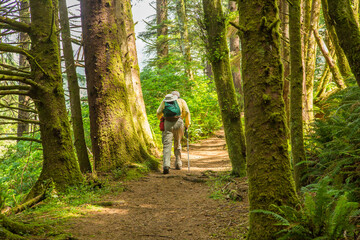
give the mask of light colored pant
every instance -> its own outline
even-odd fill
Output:
[[[175,161],[175,166],[182,167],[181,154],[181,141],[182,137],[184,134],[184,123],[183,121],[180,117],[177,121],[173,122],[172,122],[165,120],[164,129],[163,134],[162,132],[163,154],[163,167],[169,167],[170,169],[170,161],[171,155],[172,141],[174,137],[174,152],[176,160]]]

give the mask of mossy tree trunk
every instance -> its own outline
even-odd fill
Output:
[[[153,161],[152,157],[148,153],[146,147],[140,139],[137,133],[133,118],[132,105],[137,103],[129,101],[133,95],[128,73],[129,67],[123,64],[127,61],[123,58],[127,49],[125,44],[127,35],[124,16],[124,12],[129,12],[130,3],[118,0],[107,1],[85,0],[81,2],[82,22],[84,42],[85,66],[89,101],[92,146],[96,171],[108,171],[118,167],[123,167],[134,162],[142,162],[146,160]]]
[[[168,33],[167,18],[168,8],[167,4],[168,4],[167,0],[156,0],[156,5],[157,25],[157,42],[156,40],[157,55],[160,60],[168,56]],[[158,65],[160,69],[163,66],[164,62],[160,61]]]
[[[245,176],[245,144],[241,120],[239,104],[236,97],[229,60],[229,51],[226,39],[226,20],[222,10],[221,1],[219,0],[204,0],[203,3],[205,22],[208,39],[208,45],[209,59],[211,63],[221,112],[225,133],[226,141],[228,148],[229,155],[232,165],[232,174],[239,176]]]
[[[322,0],[322,6],[323,14],[327,30],[328,30],[329,36],[332,43],[335,49],[335,51],[337,58],[337,63],[339,67],[339,69],[343,77],[349,77],[351,74],[351,69],[345,54],[339,43],[339,40],[336,33],[335,26],[334,27],[335,22],[330,20],[330,17],[328,11],[328,5],[327,0]]]
[[[290,80],[289,82],[290,74],[290,56],[289,33],[289,4],[287,0],[282,0],[279,2],[280,16],[281,23],[280,27],[282,36],[281,47],[282,60],[284,67],[284,86],[283,95],[285,103],[285,108],[287,116],[287,123],[291,122],[290,121]]]
[[[44,181],[51,179],[55,184],[56,190],[64,190],[67,186],[80,183],[83,179],[75,155],[72,142],[70,130],[70,125],[65,105],[65,99],[62,84],[62,79],[60,67],[60,60],[58,46],[58,40],[56,32],[55,19],[57,15],[55,11],[56,7],[51,0],[30,0],[31,18],[31,30],[30,34],[31,42],[31,49],[29,59],[32,76],[36,84],[35,83],[29,94],[34,100],[39,115],[41,136],[42,141],[44,158],[42,171],[40,176],[27,198],[32,198],[38,194]]]
[[[302,101],[303,85],[303,70],[301,35],[300,29],[301,31],[300,21],[301,13],[300,4],[301,0],[293,0],[289,10],[290,38],[291,75],[291,82],[290,112],[291,150],[293,162],[295,183],[297,191],[299,191],[301,186],[301,179],[305,166],[303,162],[306,160],[303,135]]]
[[[235,89],[239,94],[242,94],[241,77],[241,72],[240,61],[233,61],[233,63],[231,67],[232,71],[232,75]],[[230,54],[232,58],[241,58],[240,55],[241,55],[240,48],[240,39],[237,33],[238,32],[235,32],[231,34],[230,39],[230,44],[229,42],[230,48]],[[238,10],[236,1],[229,1],[229,8],[230,12],[235,12]]]
[[[295,206],[297,202],[297,198],[288,152],[286,119],[283,95],[283,66],[281,60],[279,27],[280,23],[277,0],[255,0],[251,1],[239,0],[240,27],[242,30],[240,34],[242,49],[242,62],[244,89],[245,111],[245,133],[247,146],[246,150],[247,172],[249,184],[250,226],[248,239],[252,240],[267,239],[276,239],[275,233],[280,229],[274,223],[274,219],[264,214],[250,212],[257,209],[271,210],[271,204]]]
[[[91,166],[89,158],[85,141],[85,136],[84,132],[82,115],[80,94],[80,90],[77,77],[76,68],[73,55],[73,50],[71,40],[71,35],[68,16],[66,0],[59,0],[59,7],[61,31],[63,51],[64,56],[67,79],[70,96],[70,103],[72,124],[73,128],[74,140],[74,144],[76,151],[77,156],[80,166],[80,170],[84,173],[91,172]]]
[[[118,11],[124,21],[123,22],[119,21],[123,24],[120,28],[121,29],[122,49],[122,57],[125,70],[124,74],[125,74],[127,81],[127,86],[129,94],[129,99],[130,101],[134,124],[137,134],[148,150],[153,154],[157,154],[157,149],[152,134],[149,122],[148,121],[141,85],[140,76],[140,71],[138,63],[134,25],[132,13],[131,8],[131,0],[125,0],[124,4],[120,5],[120,10]]]
[[[356,79],[358,85],[360,86],[360,33],[358,25],[353,13],[349,0],[327,0],[328,4],[328,12],[330,17],[330,21],[334,23],[335,28],[339,41],[339,43],[343,50],[347,58],[352,71]]]

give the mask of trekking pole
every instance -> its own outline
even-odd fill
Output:
[[[187,147],[188,161],[188,171],[190,171],[190,165],[189,150],[189,144],[188,131],[189,130],[185,129],[185,135],[187,139]]]

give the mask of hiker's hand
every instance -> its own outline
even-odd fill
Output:
[[[184,134],[187,139],[188,137],[188,130],[185,126],[185,134]]]

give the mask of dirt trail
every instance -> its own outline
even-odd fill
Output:
[[[225,146],[223,132],[219,132],[215,137],[190,145],[190,154],[191,168],[189,173],[187,166],[187,153],[185,148],[182,154],[183,170],[170,169],[170,174],[152,173],[139,180],[127,182],[125,186],[128,190],[111,199],[115,204],[109,207],[105,207],[98,211],[94,211],[68,224],[68,231],[77,239],[85,240],[94,239],[106,240],[169,239],[242,239],[241,234],[246,232],[248,207],[246,201],[234,202],[223,200],[216,200],[209,198],[210,192],[209,185],[205,183],[203,172],[208,170],[217,171],[230,170],[230,164]]]

